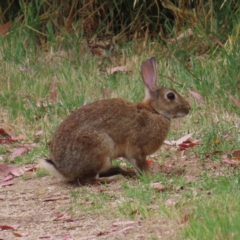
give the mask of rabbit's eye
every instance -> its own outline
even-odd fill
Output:
[[[175,99],[175,94],[171,92],[167,94],[167,98],[171,100]]]

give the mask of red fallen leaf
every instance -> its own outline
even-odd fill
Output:
[[[235,98],[231,97],[232,100],[239,109],[240,107],[240,102]]]
[[[194,140],[196,141],[186,141],[183,143],[178,145],[180,151],[185,150],[188,148],[193,147],[197,145],[198,145],[199,140]]]
[[[52,90],[51,95],[50,93],[50,98],[54,103],[56,101],[57,95],[57,85],[55,83],[51,83],[50,87]]]
[[[0,171],[5,172],[6,174],[6,176],[10,173],[15,176],[20,176],[24,174],[24,170],[21,168],[19,168],[12,166],[4,164],[0,164]]]
[[[16,140],[5,138],[0,138],[0,144],[11,144],[15,142],[16,142]]]
[[[103,52],[97,49],[92,49],[90,50],[93,55],[102,55],[103,53]]]
[[[194,98],[198,101],[203,104],[205,104],[204,100],[203,100],[201,95],[200,94],[196,92],[190,91],[190,92]]]
[[[3,182],[5,182],[10,180],[14,178],[14,176],[13,175],[9,175],[4,178],[0,180]]]
[[[55,91],[51,92],[50,98],[52,101],[56,101],[57,95],[57,90],[53,90]]]
[[[20,156],[24,153],[28,152],[29,150],[26,148],[20,147],[22,148],[14,148],[9,150],[12,152],[12,153],[9,158],[10,158],[11,162],[12,161],[17,157]]]
[[[13,185],[15,183],[12,181],[9,181],[5,182],[0,182],[0,186],[2,187],[9,186]]]
[[[232,152],[232,156],[235,157],[240,157],[240,150],[236,150]]]
[[[146,160],[146,161],[148,165],[152,165],[156,162],[150,160]]]
[[[116,66],[118,67],[108,68],[106,69],[108,74],[113,74],[119,71],[122,72],[128,72],[128,70],[126,66]]]
[[[25,137],[23,134],[18,135],[20,136],[13,136],[12,134],[11,139],[16,141],[18,140],[22,140],[26,138]]]
[[[9,20],[8,22],[0,26],[0,36],[6,35],[7,34],[9,29],[11,25],[11,23]]]
[[[17,224],[13,225],[0,225],[0,229],[3,230],[16,229],[20,226]]]
[[[0,135],[4,136],[5,137],[10,137],[10,135],[2,128],[0,128]]]
[[[185,214],[182,219],[181,218],[180,224],[184,224],[184,223],[188,222],[190,217],[189,216]]]
[[[23,167],[24,172],[31,172],[35,171],[38,167],[36,166],[32,166],[34,167]]]

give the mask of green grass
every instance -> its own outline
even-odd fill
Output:
[[[171,140],[175,140],[189,133],[193,133],[193,139],[201,139],[200,144],[186,153],[187,158],[194,158],[199,162],[199,166],[205,165],[207,160],[215,164],[221,162],[222,154],[229,154],[240,147],[240,139],[239,118],[240,110],[233,102],[230,97],[234,97],[239,100],[239,90],[236,86],[239,78],[239,62],[240,54],[238,42],[230,47],[230,39],[222,49],[212,49],[213,54],[199,56],[184,49],[188,54],[188,58],[177,59],[172,55],[188,45],[172,45],[168,49],[157,42],[153,43],[149,42],[146,50],[139,55],[134,49],[142,46],[134,42],[122,44],[117,53],[109,51],[105,56],[93,56],[86,49],[85,40],[80,36],[75,36],[64,35],[61,43],[54,39],[49,28],[50,47],[44,52],[35,42],[34,34],[25,27],[15,25],[10,34],[0,38],[0,107],[1,113],[0,117],[2,128],[10,128],[16,136],[22,132],[25,136],[24,143],[36,143],[36,147],[28,153],[16,158],[14,163],[18,165],[29,164],[36,164],[39,158],[49,155],[49,143],[56,128],[71,112],[87,102],[114,96],[136,101],[144,98],[144,87],[142,83],[139,68],[142,61],[154,53],[158,60],[158,70],[159,74],[172,78],[177,84],[165,77],[159,76],[159,85],[169,86],[175,89],[191,101],[191,113],[183,119],[173,121],[172,129],[167,138]],[[128,219],[155,219],[163,216],[177,225],[176,231],[180,231],[179,239],[239,239],[240,234],[239,217],[240,208],[239,183],[239,172],[225,166],[223,170],[224,176],[215,176],[212,170],[205,170],[192,182],[187,182],[184,176],[160,174],[151,176],[142,175],[133,180],[123,179],[116,185],[103,185],[99,188],[89,187],[84,187],[74,190],[69,190],[72,200],[72,211],[78,210],[83,215],[92,215],[105,214],[113,218],[117,216]],[[172,149],[168,150],[163,149],[157,161],[164,164],[169,157],[182,157],[181,153]],[[131,72],[108,75],[105,68],[119,65],[127,65]],[[0,155],[4,157],[0,162],[9,162],[9,154],[8,149],[14,146],[0,145]],[[198,102],[191,96],[190,91],[198,92],[203,98],[205,105]],[[151,182],[160,182],[166,189],[159,192],[151,186]],[[57,95],[55,100],[51,99],[52,83],[56,85]],[[185,215],[189,218],[179,230],[179,225]],[[108,96],[104,96],[104,87],[113,90]],[[171,198],[177,203],[169,206],[165,203]],[[46,172],[38,170],[37,177],[46,176]],[[35,135],[40,129],[45,132],[39,136]]]

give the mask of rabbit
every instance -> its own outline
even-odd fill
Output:
[[[81,183],[86,183],[97,180],[98,181],[110,182],[118,179],[118,174],[124,173],[124,170],[116,166],[112,166],[112,160],[119,157],[122,157],[128,160],[137,171],[148,173],[149,168],[146,159],[147,156],[157,151],[160,147],[165,139],[170,127],[171,118],[176,118],[183,117],[189,113],[190,109],[190,104],[179,94],[173,89],[162,87],[157,87],[157,68],[155,56],[142,62],[141,67],[142,80],[145,86],[145,99],[141,102],[129,102],[121,98],[100,100],[83,106],[71,114],[60,125],[56,131],[50,144],[50,159],[41,160],[41,165],[48,170],[51,174],[61,178],[67,181],[72,181],[77,180]]]

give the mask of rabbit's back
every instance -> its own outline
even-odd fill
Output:
[[[124,149],[128,146],[134,145],[140,147],[147,155],[159,148],[165,138],[170,126],[170,120],[156,113],[155,111],[145,104],[141,102],[131,103],[121,99],[108,99],[106,100],[97,101],[81,107],[70,115],[66,120],[61,123],[54,135],[51,145],[51,152],[53,152],[55,147],[57,146],[62,149],[62,153],[64,154],[64,149],[75,139],[81,137],[82,133],[85,132],[97,131],[106,133],[112,139],[116,146],[120,146]],[[124,153],[119,153],[119,155],[124,155]]]

